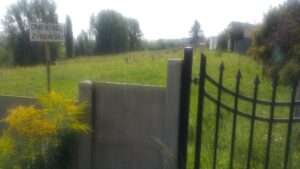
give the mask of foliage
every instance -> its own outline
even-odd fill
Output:
[[[141,40],[142,36],[142,32],[141,32],[139,24],[137,20],[133,18],[128,18],[127,21],[128,26],[128,30],[129,50],[137,50],[141,49],[142,44]]]
[[[9,45],[13,52],[13,60],[14,64],[19,65],[30,65],[37,64],[43,62],[45,50],[44,44],[36,43],[31,43],[29,39],[29,29],[28,22],[46,22],[57,23],[56,5],[54,0],[19,0],[14,4],[10,5],[7,9],[7,13],[2,21],[3,28]],[[57,45],[50,45],[51,51],[52,61],[57,55]]]
[[[1,169],[5,169],[10,168],[17,167],[17,165],[14,165],[15,159],[14,160],[15,152],[15,140],[6,132],[4,132],[2,136],[1,138],[0,136],[0,167]]]
[[[0,46],[0,66],[3,65],[11,65],[12,61],[12,58],[11,51],[7,49],[4,47]]]
[[[286,84],[290,84],[292,80],[293,81],[298,80],[300,79],[300,72],[299,63],[298,61],[294,61],[292,60],[286,64],[280,71],[280,72],[278,71],[275,73],[279,72],[279,76],[281,77],[282,82]],[[272,66],[275,67],[277,66]]]
[[[194,46],[196,48],[198,47],[199,43],[204,41],[204,37],[202,29],[201,31],[201,26],[197,20],[195,20],[193,25],[189,33],[190,33],[191,38],[191,42]]]
[[[13,166],[21,166],[24,168],[45,168],[50,165],[50,168],[58,168],[60,166],[71,161],[64,161],[59,164],[55,161],[59,160],[52,157],[55,154],[59,154],[64,152],[57,152],[62,148],[61,144],[69,145],[72,143],[65,144],[63,139],[65,139],[71,136],[75,133],[87,132],[91,129],[85,124],[80,121],[84,112],[85,104],[80,104],[78,105],[64,95],[55,92],[51,92],[47,96],[39,97],[37,106],[19,106],[10,110],[8,116],[3,120],[8,127],[8,129],[0,139],[0,146],[5,147],[3,154],[0,158],[0,163],[7,163],[6,157],[11,161],[10,166],[3,167],[3,169],[9,168]]]
[[[287,79],[291,80],[289,77],[293,74],[298,74],[300,70],[299,66],[297,68],[293,66],[295,62],[299,65],[300,61],[300,40],[299,42],[300,34],[300,11],[299,13],[300,4],[299,0],[287,0],[287,1],[275,8],[271,8],[264,18],[264,22],[256,32],[254,38],[252,46],[251,51],[255,58],[263,62],[264,67],[272,69],[277,66],[280,65],[281,68],[273,73],[280,74],[282,79]],[[271,74],[267,74],[265,75],[274,76]]]
[[[95,37],[96,42],[95,43],[95,52],[98,54],[120,52],[130,50],[137,50],[140,46],[142,33],[141,33],[138,22],[137,20],[131,18],[127,19],[125,18],[119,13],[113,10],[104,10],[99,12],[96,16],[91,16],[90,27],[91,31]]]
[[[228,47],[227,43],[229,38],[229,34],[228,34],[227,30],[224,30],[223,32],[218,35],[217,44],[217,50],[222,51],[228,51]]]
[[[10,49],[10,48],[5,40],[5,37],[3,33],[1,31],[0,33],[0,66],[4,66],[11,65],[12,63],[12,53]]]
[[[91,25],[96,32],[95,36],[96,38],[96,43],[95,45],[96,49],[96,53],[109,53],[126,51],[127,50],[129,45],[128,42],[128,25],[126,21],[123,16],[119,13],[115,11],[111,10],[105,10],[100,12],[99,12],[95,19],[95,20]]]
[[[72,23],[71,19],[69,15],[66,16],[65,31],[65,40],[66,56],[68,57],[72,57],[73,55],[73,51],[74,53],[73,48],[74,47],[73,40],[73,36]]]
[[[75,55],[78,56],[87,55],[91,55],[95,52],[94,51],[93,49],[95,44],[94,45],[94,40],[92,40],[90,36],[86,31],[82,30],[80,34],[77,36],[75,46]]]

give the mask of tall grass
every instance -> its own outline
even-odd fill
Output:
[[[76,99],[79,81],[83,80],[104,81],[158,85],[164,86],[166,82],[167,59],[172,58],[183,58],[183,49],[177,50],[147,51],[122,53],[122,54],[88,57],[82,57],[66,60],[61,60],[51,67],[52,88],[56,91],[61,92]],[[215,79],[218,77],[218,68],[220,63],[224,62],[225,67],[223,85],[233,90],[235,86],[235,77],[238,69],[242,71],[241,93],[248,96],[253,96],[253,82],[256,75],[260,75],[259,98],[269,100],[271,96],[271,81],[267,78],[262,78],[261,71],[261,66],[248,57],[236,54],[218,52],[204,51],[207,57],[207,73]],[[0,94],[33,96],[47,92],[46,85],[45,67],[42,65],[32,67],[4,68],[0,69]],[[214,136],[216,107],[209,100],[205,100],[205,105],[202,152],[201,162],[202,168],[209,168],[212,164],[212,156]],[[217,168],[228,168],[229,164],[229,158],[231,137],[232,117],[232,113],[226,111],[221,108],[220,133],[220,137],[218,149]],[[240,117],[237,118],[237,136],[234,167],[237,168],[245,168],[246,163],[250,121]],[[272,152],[270,166],[273,169],[282,168],[282,165],[285,142],[286,124],[275,124],[271,148]],[[263,168],[265,150],[267,123],[255,122],[255,128],[253,154],[253,158],[251,168]],[[196,123],[197,101],[197,85],[192,85],[189,128],[189,149],[188,168],[193,168],[194,154],[194,143]],[[299,168],[299,142],[296,142],[296,133],[293,137],[290,168]],[[289,100],[290,96],[290,89],[285,86],[278,86],[277,100]],[[193,70],[193,77],[197,76],[199,72],[199,66],[200,50],[194,51]],[[251,113],[251,104],[244,102],[239,102],[239,110]],[[268,118],[269,107],[259,105],[257,113]],[[275,117],[287,117],[288,109],[276,108]],[[225,95],[221,99],[228,105],[233,106],[233,98]],[[217,90],[211,85],[207,85],[205,89],[215,96]],[[300,126],[295,124],[294,130]]]
[[[242,73],[241,88],[240,94],[253,97],[254,81],[256,75],[260,75],[259,96],[260,99],[271,100],[271,80],[267,78],[262,78],[260,65],[256,63],[250,58],[243,56],[226,53],[221,53],[207,52],[207,73],[217,81],[219,73],[219,65],[222,61],[225,66],[223,85],[234,91],[237,71],[240,69]],[[206,99],[205,102],[203,118],[203,130],[202,134],[203,140],[202,148],[201,165],[202,168],[212,168],[213,150],[216,115],[216,105],[210,101]],[[219,132],[219,139],[217,155],[217,168],[229,168],[231,138],[233,114],[221,108]],[[242,117],[237,117],[237,130],[234,157],[234,168],[246,168],[250,129],[250,120]],[[255,121],[254,137],[252,153],[251,168],[256,169],[264,168],[267,137],[268,123]],[[287,124],[274,124],[271,147],[270,168],[272,169],[283,168],[283,164],[287,129]],[[193,86],[192,90],[191,115],[190,122],[188,168],[193,168],[194,158],[194,147],[196,127],[197,86]],[[299,168],[300,164],[298,159],[300,158],[299,153],[299,139],[297,139],[299,124],[294,123],[293,137],[291,143],[290,163],[289,168],[294,169]],[[288,86],[278,86],[277,100],[281,100],[289,101],[291,92]],[[265,106],[259,105],[257,108],[257,115],[269,118],[270,106]],[[248,103],[240,100],[238,110],[251,114],[252,107],[252,103]],[[275,117],[288,117],[289,107],[285,108],[276,108],[275,113]],[[233,108],[234,98],[222,92],[222,102]],[[206,90],[216,98],[217,94],[217,88],[206,82]],[[193,73],[195,77],[199,72],[199,57],[196,56]]]

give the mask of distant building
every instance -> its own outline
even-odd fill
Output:
[[[240,53],[246,53],[248,51],[252,44],[252,40],[254,32],[256,28],[254,25],[249,25],[249,27],[246,27],[244,30],[244,38],[241,40],[237,41],[235,49],[235,52]]]
[[[244,37],[248,38],[252,38],[255,30],[256,28],[256,27],[254,24],[253,26],[246,28],[245,27],[244,33]]]
[[[251,47],[253,35],[256,28],[256,25],[245,23],[239,23],[243,26],[244,32],[244,36],[242,40],[239,40],[236,42],[235,49],[234,51],[238,53],[246,53],[249,49]]]
[[[216,37],[210,37],[209,40],[209,49],[212,50],[216,50],[217,48],[217,44],[218,38]]]
[[[240,53],[244,53],[248,51],[252,44],[252,39],[255,31],[257,27],[257,25],[239,22],[231,22],[225,30],[217,37],[211,37],[209,43],[209,49],[212,50],[216,50],[217,48],[224,51],[235,52]],[[243,35],[241,40],[237,40],[234,44],[230,44],[235,41],[230,39],[230,32],[235,32],[233,31],[238,31],[239,33],[235,36],[239,35]]]

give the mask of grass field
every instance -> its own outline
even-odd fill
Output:
[[[56,64],[51,67],[52,89],[65,94],[76,99],[79,81],[85,80],[118,82],[157,85],[164,86],[166,82],[167,59],[172,58],[183,58],[183,49],[177,50],[147,51],[133,52],[97,57],[82,57],[66,60],[59,60]],[[217,80],[219,64],[223,61],[225,66],[224,79],[224,85],[233,89],[235,84],[235,78],[237,70],[241,69],[242,74],[241,93],[245,95],[252,96],[254,79],[257,73],[261,77],[261,66],[248,57],[233,54],[205,51],[207,58],[207,73]],[[0,94],[7,95],[12,95],[33,96],[46,93],[45,66],[9,68],[0,68]],[[201,160],[203,168],[210,168],[212,161],[212,152],[215,115],[215,106],[208,101],[205,102],[204,126],[204,135],[202,156]],[[218,161],[218,168],[228,168],[231,131],[231,123],[232,115],[224,110],[222,110],[222,118],[220,122],[220,135]],[[237,131],[237,138],[235,156],[235,168],[245,168],[249,133],[249,121],[242,118],[238,118]],[[283,159],[285,138],[286,125],[275,125],[272,146],[271,169],[281,168]],[[258,122],[255,127],[255,135],[252,168],[263,168],[265,148],[267,124]],[[193,85],[192,88],[190,113],[189,156],[188,164],[191,169],[193,162],[194,142],[196,119],[197,85]],[[271,94],[271,84],[269,79],[265,78],[260,80],[259,98],[269,99]],[[300,164],[300,152],[298,143],[293,142],[292,149],[292,158],[290,168],[296,169]],[[290,96],[290,92],[289,87],[279,86],[277,100],[288,100]],[[199,68],[199,60],[200,52],[194,50],[193,76],[197,76]],[[268,117],[269,107],[258,107],[258,114]],[[250,112],[252,106],[245,103],[241,103],[239,109]],[[276,117],[287,117],[287,109],[276,109],[276,111],[284,113],[277,113]],[[221,98],[228,104],[232,106],[232,98],[225,96]],[[217,90],[210,86],[206,86],[207,90],[214,94]]]

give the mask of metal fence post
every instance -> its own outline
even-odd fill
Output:
[[[195,162],[194,169],[198,169],[200,168],[201,156],[201,152],[202,134],[202,125],[204,100],[205,89],[206,63],[206,58],[204,54],[202,53],[201,52],[200,67],[199,79],[198,94],[198,98],[197,117],[196,138],[195,143]]]
[[[300,118],[300,105],[296,105],[294,109],[294,117],[299,118]],[[296,92],[296,100],[300,100],[300,81],[298,81],[298,84]]]
[[[179,130],[178,151],[178,165],[180,169],[186,169],[187,153],[188,133],[189,110],[190,96],[191,80],[192,66],[193,52],[193,48],[187,46],[184,50],[184,58],[182,68],[181,84],[180,99],[180,113]]]

